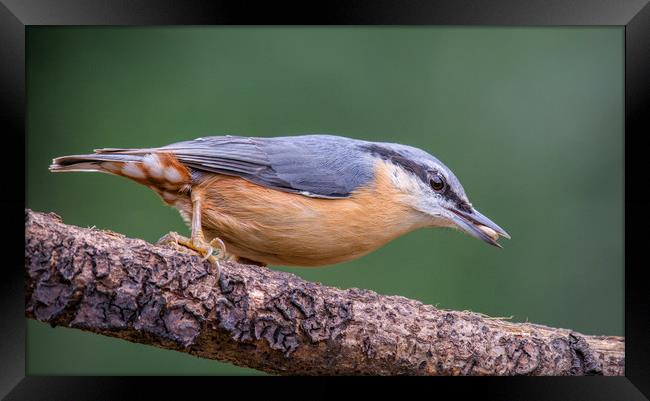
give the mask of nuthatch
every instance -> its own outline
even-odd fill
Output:
[[[504,230],[473,208],[456,176],[440,161],[423,150],[406,145],[365,141],[330,135],[306,135],[288,137],[260,138],[229,136],[206,137],[155,148],[133,149],[108,148],[95,150],[94,154],[59,157],[53,160],[50,170],[54,172],[81,171],[97,171],[127,177],[156,191],[165,203],[178,209],[183,219],[191,228],[191,239],[183,238],[174,233],[167,240],[191,248],[218,265],[212,254],[214,245],[221,247],[221,256],[249,263],[303,266],[315,266],[339,263],[363,256],[403,234],[422,227],[454,227],[491,245],[501,247],[496,241],[500,236],[511,238]]]

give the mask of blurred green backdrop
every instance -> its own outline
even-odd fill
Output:
[[[125,179],[101,174],[50,174],[47,169],[53,157],[87,152],[100,147],[151,147],[208,135],[278,136],[305,133],[332,133],[364,139],[399,142],[420,147],[440,158],[457,174],[474,205],[513,235],[501,251],[456,231],[428,229],[412,233],[359,260],[335,266],[312,269],[282,268],[306,279],[343,288],[357,287],[413,298],[448,309],[465,310],[572,329],[589,334],[623,335],[623,225],[624,31],[622,27],[574,28],[357,27],[288,28],[213,27],[123,28],[95,27],[29,27],[27,34],[27,207],[40,211],[55,211],[69,224],[95,226],[154,241],[170,230],[189,234],[176,210],[166,207],[152,191]],[[28,321],[27,374],[250,374],[256,371],[147,346]]]

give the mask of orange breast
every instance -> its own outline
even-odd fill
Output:
[[[269,264],[307,266],[314,266],[338,263],[359,257],[372,251],[401,235],[423,225],[420,216],[400,200],[400,195],[391,182],[383,162],[378,162],[375,181],[369,186],[358,190],[348,199],[321,199],[269,189],[235,177],[214,174],[196,186],[204,195],[204,204],[202,210],[202,221],[204,233],[207,239],[217,236],[225,242],[229,253]]]

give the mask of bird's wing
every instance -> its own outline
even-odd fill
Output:
[[[259,138],[232,136],[222,136],[208,137],[177,143],[154,149],[139,149],[140,154],[149,151],[172,152],[182,164],[197,170],[237,176],[266,187],[318,198],[344,198],[350,196],[351,192],[373,179],[373,167],[369,155],[357,145],[362,142],[348,138],[326,135],[304,135],[291,137]]]

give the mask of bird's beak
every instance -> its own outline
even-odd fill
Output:
[[[495,223],[485,216],[473,208],[468,212],[454,208],[447,209],[452,212],[452,219],[458,228],[466,233],[491,245],[501,248],[501,245],[497,243],[498,238],[502,236],[510,240],[510,235]]]

